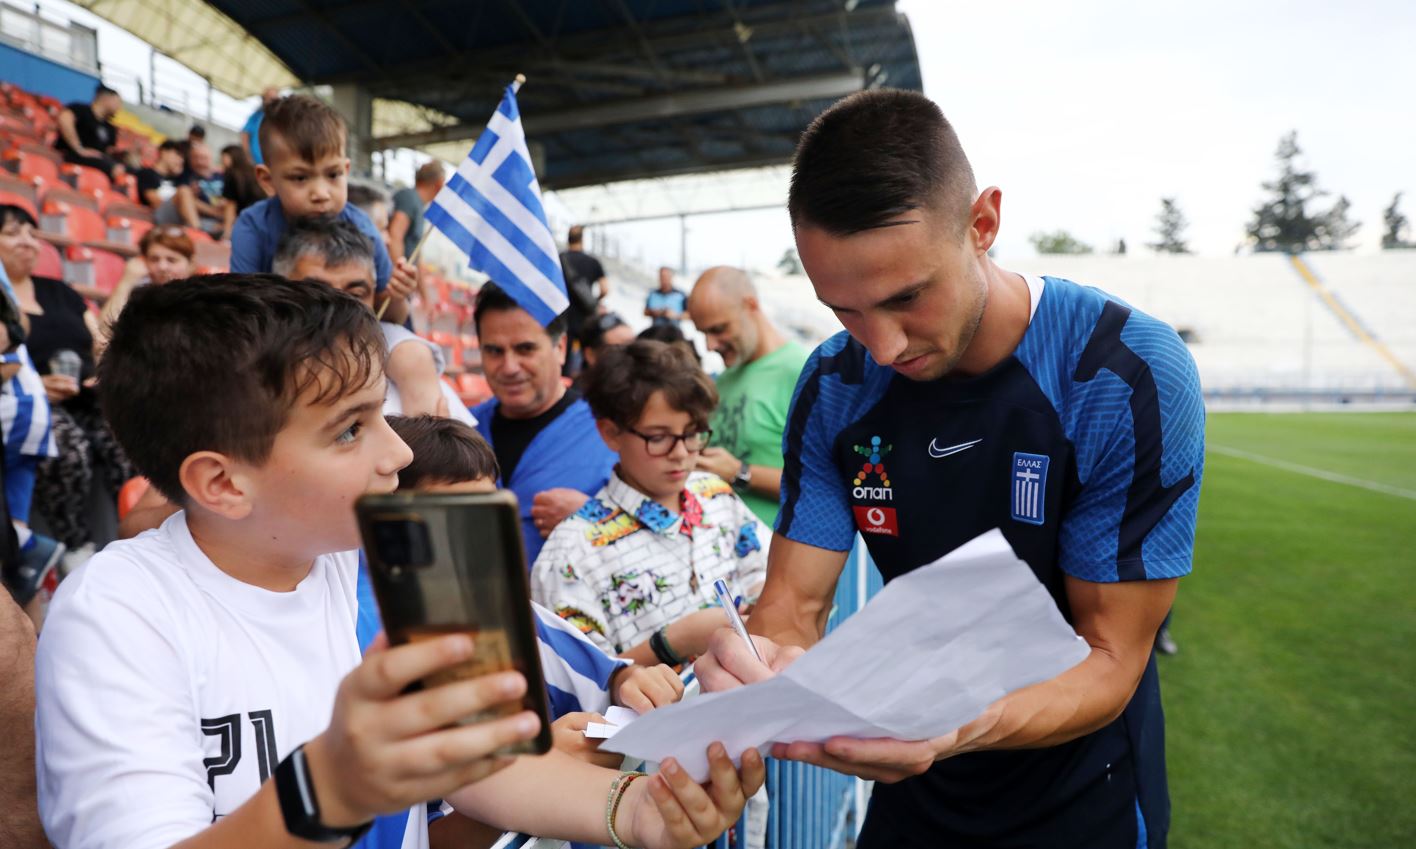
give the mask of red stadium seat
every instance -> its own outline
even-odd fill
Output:
[[[22,178],[26,179],[38,177],[50,184],[59,181],[59,172],[58,165],[50,158],[21,150],[12,150],[4,153],[5,166]]]
[[[0,188],[0,204],[7,204],[17,206],[23,209],[27,212],[38,222],[39,216],[33,202],[28,198]]]
[[[100,209],[99,200],[91,193],[86,193],[73,190],[65,182],[38,190],[42,207],[51,202],[60,202],[72,207],[80,207],[97,213]]]
[[[64,236],[73,241],[107,241],[107,224],[99,214],[90,209],[47,200],[43,208],[42,231]]]
[[[455,386],[458,396],[466,406],[472,407],[490,398],[492,394],[490,387],[483,375],[467,372],[457,376]]]
[[[64,177],[65,182],[80,191],[98,191],[107,192],[113,189],[113,184],[109,183],[108,176],[97,168],[86,166],[60,166],[59,171]]]
[[[147,478],[139,476],[130,479],[123,484],[119,491],[117,499],[117,514],[120,521],[125,518],[140,501],[150,488],[150,483]]]
[[[211,243],[215,241],[208,233],[197,228],[189,227],[185,227],[184,229],[189,238],[196,244]]]
[[[148,221],[131,219],[123,216],[107,216],[107,241],[119,244],[126,244],[136,248],[143,237],[154,225]]]
[[[196,266],[205,270],[205,273],[226,273],[230,267],[231,245],[226,242],[217,242],[209,240],[204,242],[195,242],[193,261]]]
[[[122,276],[126,265],[126,260],[116,254],[106,250],[76,245],[67,248],[64,276],[65,281],[77,288],[90,288],[103,295],[110,294]]]
[[[142,221],[150,224],[154,223],[154,213],[151,208],[141,204],[131,202],[125,199],[112,199],[116,196],[110,194],[108,202],[102,208],[103,214],[108,217],[123,217],[135,221]]]
[[[58,249],[47,241],[39,240],[39,257],[33,272],[34,275],[56,279],[63,279],[64,273],[63,261]]]

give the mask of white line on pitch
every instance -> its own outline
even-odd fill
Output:
[[[1331,482],[1357,487],[1385,494],[1412,500],[1416,500],[1416,491],[1340,474],[1317,468],[1299,464],[1221,445],[1208,444],[1205,450],[1228,456],[1234,457]]]

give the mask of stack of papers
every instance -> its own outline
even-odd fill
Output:
[[[838,736],[919,740],[945,735],[977,717],[986,707],[1008,693],[1057,676],[1086,658],[1090,649],[1063,618],[1050,595],[997,529],[981,536],[935,562],[894,580],[863,608],[776,677],[756,684],[704,695],[649,712],[613,734],[600,748],[653,762],[673,757],[699,782],[708,778],[706,749],[713,741],[721,741],[736,761],[746,749],[778,742],[821,741]]]
[[[639,715],[632,709],[616,706],[609,706],[605,713],[606,723],[589,722],[583,733],[585,737],[595,739],[604,739],[614,736],[618,731],[636,720]]]

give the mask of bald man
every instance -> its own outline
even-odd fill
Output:
[[[708,347],[721,355],[728,369],[716,380],[720,402],[711,422],[714,443],[699,456],[699,467],[732,483],[755,514],[770,527],[777,517],[782,467],[782,437],[796,381],[810,353],[800,344],[787,340],[763,312],[751,279],[742,270],[722,266],[709,269],[699,278],[690,295],[687,311],[698,330],[706,335]]]

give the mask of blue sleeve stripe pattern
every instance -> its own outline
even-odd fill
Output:
[[[554,719],[571,712],[588,711],[603,713],[611,703],[610,684],[614,672],[629,662],[607,655],[578,631],[552,612],[538,604],[532,603],[543,670]]]
[[[1195,522],[1203,465],[1204,412],[1197,371],[1188,350],[1171,327],[1095,289],[1048,277],[1041,305],[1017,354],[1052,404],[1075,451],[1078,478],[1083,487],[1062,522],[1060,564],[1066,573],[1085,580],[1106,582],[1177,577],[1190,572]]]

